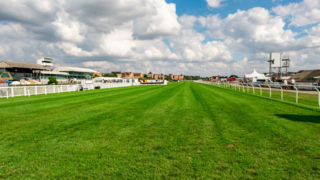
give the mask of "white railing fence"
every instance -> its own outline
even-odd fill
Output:
[[[59,93],[64,92],[68,92],[80,90],[79,87],[79,85],[48,85],[46,86],[20,86],[4,87],[0,87],[0,98],[5,98],[21,96],[27,96],[44,94]]]
[[[280,100],[284,100],[285,93],[295,93],[295,103],[299,104],[299,94],[311,94],[315,95],[315,99],[317,94],[318,101],[318,105],[320,108],[320,86],[306,85],[286,85],[277,83],[271,84],[248,83],[239,83],[221,82],[201,81],[197,81],[195,82],[214,85],[226,88],[230,88],[236,91],[242,92],[245,93],[251,93],[255,95],[258,95],[263,96],[263,92],[269,91],[268,92],[268,97],[273,98],[275,93],[276,92],[280,92]]]
[[[57,93],[67,92],[71,92],[83,90],[102,89],[111,88],[122,87],[133,86],[137,86],[141,84],[138,82],[121,82],[119,83],[97,83],[89,84],[61,85],[56,85],[34,86],[18,86],[0,87],[0,98],[8,98],[22,96],[26,96],[46,94]]]

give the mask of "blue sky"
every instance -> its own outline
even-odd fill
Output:
[[[273,6],[274,7],[278,5],[284,5],[295,2],[301,2],[301,0],[226,0],[222,2],[222,6],[218,8],[210,8],[207,3],[206,0],[165,0],[169,3],[174,3],[176,4],[177,14],[180,16],[184,14],[199,16],[205,16],[211,14],[218,14],[222,17],[226,17],[229,13],[234,13],[238,10],[247,10],[251,8],[258,7],[262,7],[271,10]]]

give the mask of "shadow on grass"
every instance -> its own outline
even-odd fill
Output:
[[[285,114],[277,114],[277,116],[283,118],[293,121],[305,122],[320,123],[320,115],[301,115]]]

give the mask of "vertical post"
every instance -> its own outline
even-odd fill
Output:
[[[283,100],[283,89],[281,85],[280,84],[281,92],[281,100]]]
[[[6,95],[7,100],[9,97],[9,88],[7,88]]]
[[[320,92],[318,88],[316,88],[318,92],[318,102],[320,108]]]
[[[260,96],[262,96],[262,89],[261,84],[259,84],[260,90]]]
[[[320,108],[320,91],[316,86],[315,88],[318,93],[318,105]]]
[[[24,96],[27,96],[26,86],[25,88],[24,86]]]
[[[30,98],[30,89],[28,87],[28,95]]]
[[[298,105],[299,99],[299,91],[297,87],[295,86],[292,87],[296,90],[296,102]]]
[[[35,88],[35,95],[39,94],[38,93],[37,90],[37,86],[33,87]]]
[[[239,88],[239,93],[241,91],[241,87],[240,84],[238,84]]]
[[[45,95],[47,95],[47,86],[45,86]]]
[[[253,94],[255,94],[255,89],[253,83],[252,86]]]
[[[271,99],[272,96],[272,92],[271,87],[272,86],[268,85],[269,89],[269,96]]]
[[[242,89],[244,93],[245,91],[245,89],[243,84],[242,83]]]
[[[15,88],[11,87],[11,96],[14,97],[14,89]]]

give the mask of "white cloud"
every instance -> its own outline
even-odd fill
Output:
[[[111,32],[108,34],[103,34],[101,38],[100,45],[103,52],[109,55],[116,56],[128,56],[135,44],[133,40],[132,32],[130,29],[124,28],[122,29],[115,29]]]
[[[57,14],[57,18],[52,24],[57,27],[56,28],[57,34],[64,40],[74,42],[80,42],[84,40],[86,38],[81,34],[85,33],[80,31],[85,31],[83,24],[81,27],[81,23],[75,20],[71,20],[70,15],[65,12],[60,12]]]
[[[298,26],[303,26],[316,23],[319,23],[320,19],[320,1],[318,0],[304,0],[303,2],[295,3],[291,3],[287,5],[281,6],[281,5],[276,7],[272,9],[276,14],[283,18],[285,18],[289,19],[291,25]]]
[[[170,4],[163,0],[78,0],[76,4],[72,1],[56,0],[41,1],[37,0],[32,1],[22,0],[18,2],[14,0],[1,1],[0,21],[7,22],[0,25],[0,58],[33,62],[40,56],[53,56],[58,64],[90,67],[104,72],[114,70],[134,71],[182,74],[200,74],[204,75],[221,74],[248,73],[253,67],[262,72],[267,71],[266,60],[270,51],[285,51],[292,59],[293,69],[314,68],[319,67],[318,58],[320,54],[320,25],[315,25],[302,33],[294,32],[287,28],[287,18],[292,25],[300,26],[306,24],[320,23],[317,14],[319,2],[307,0],[300,3],[292,3],[286,6],[280,6],[273,9],[276,15],[264,8],[254,8],[247,10],[240,10],[223,18],[217,14],[197,17],[189,15],[177,16],[175,4]],[[213,7],[219,7],[223,1],[208,1],[208,6]]]
[[[243,11],[239,10],[234,14],[230,14],[224,19],[222,19],[217,16],[210,16],[206,18],[207,22],[205,24],[208,29],[208,33],[215,38],[224,38],[227,45],[235,51],[256,52],[264,51],[268,52],[278,50],[285,50],[289,46],[294,45],[292,44],[295,40],[295,34],[290,30],[284,30],[285,22],[279,17],[270,15],[269,11],[263,8],[254,8],[247,11]]]
[[[209,6],[215,8],[220,7],[222,2],[225,0],[206,0]]]
[[[89,52],[82,49],[78,47],[74,44],[66,42],[61,43],[57,44],[58,49],[59,48],[69,55],[78,56],[91,56],[95,54],[94,52]]]

